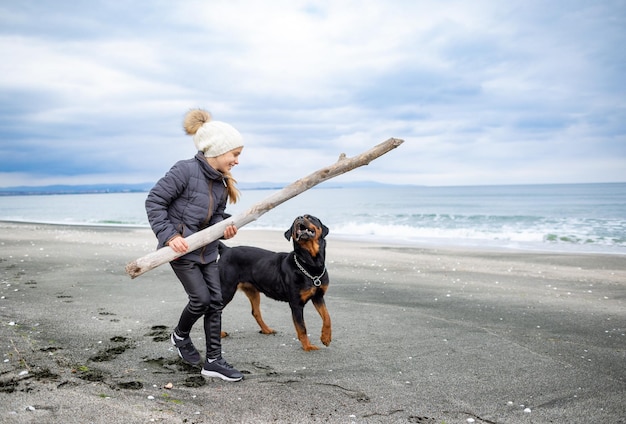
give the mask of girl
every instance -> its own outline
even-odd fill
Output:
[[[229,170],[237,164],[243,148],[242,135],[227,123],[212,120],[209,113],[200,109],[190,110],[184,120],[184,128],[187,134],[192,136],[198,151],[194,158],[177,162],[157,183],[149,193],[145,203],[149,222],[158,240],[158,247],[169,246],[176,252],[186,254],[171,262],[171,267],[183,286],[188,296],[188,301],[171,336],[171,340],[183,360],[192,364],[199,364],[201,360],[200,354],[193,344],[189,334],[198,318],[203,317],[206,346],[206,356],[201,373],[206,376],[217,377],[227,381],[240,381],[244,376],[222,358],[221,343],[221,317],[223,306],[218,267],[217,240],[190,253],[185,237],[230,217],[225,212],[227,198],[234,204],[240,196]],[[237,232],[236,226],[230,225],[224,231],[225,240],[234,237]]]

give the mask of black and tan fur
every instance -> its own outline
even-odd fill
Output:
[[[311,344],[308,336],[303,314],[305,304],[311,300],[322,319],[321,342],[328,347],[331,341],[331,321],[324,299],[330,281],[325,266],[325,237],[328,233],[328,229],[317,217],[305,215],[296,218],[291,226],[285,233],[286,240],[293,240],[293,251],[288,253],[284,252],[279,253],[251,246],[228,247],[221,243],[219,265],[224,306],[229,303],[238,289],[244,292],[250,300],[253,315],[264,334],[271,334],[275,332],[262,319],[260,308],[260,292],[275,300],[288,302],[292,312],[292,316],[297,335],[305,351],[318,350],[317,346]]]

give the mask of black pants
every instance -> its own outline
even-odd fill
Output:
[[[208,264],[201,264],[180,258],[170,263],[176,275],[181,282],[188,296],[189,300],[180,317],[176,332],[181,336],[186,336],[190,333],[193,326],[200,317],[204,316],[204,326],[207,358],[215,359],[221,357],[221,319],[223,304],[218,266],[216,261]]]

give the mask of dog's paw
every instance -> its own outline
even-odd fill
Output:
[[[332,335],[332,332],[330,328],[330,326],[326,327],[325,326],[322,330],[320,339],[322,343],[326,346],[329,346],[331,342],[332,338],[331,333]]]
[[[318,347],[314,345],[309,345],[307,346],[303,346],[303,350],[307,351],[314,351],[319,350],[319,347]]]

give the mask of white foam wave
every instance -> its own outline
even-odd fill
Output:
[[[571,251],[625,254],[626,243],[585,236],[578,236],[565,233],[561,236],[557,236],[542,229],[515,228],[511,227],[483,230],[475,228],[456,228],[416,227],[405,225],[351,222],[341,225],[332,226],[331,234],[336,237],[376,242],[394,242],[402,244],[419,245],[429,245],[506,248],[541,251],[560,251],[567,252]]]
[[[435,240],[460,240],[491,241],[495,240],[504,241],[531,242],[541,242],[545,239],[543,232],[504,230],[506,231],[486,231],[475,228],[446,228],[424,227],[415,227],[407,225],[403,225],[372,223],[362,223],[350,222],[342,225],[336,226],[332,229],[332,233],[339,236],[380,239],[390,239],[404,241]]]

